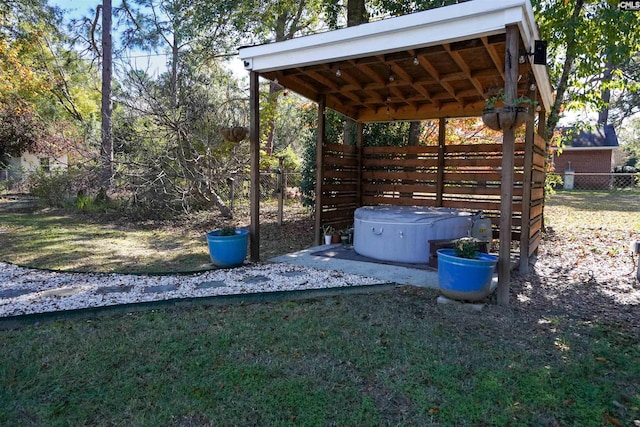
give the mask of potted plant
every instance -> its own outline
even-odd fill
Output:
[[[248,230],[241,229],[237,229],[233,226],[226,226],[221,229],[206,233],[207,240],[211,261],[216,267],[225,268],[240,266],[244,261],[247,254]]]
[[[322,227],[323,229],[324,241],[327,245],[332,243],[333,233],[334,235],[334,229],[331,225],[326,225]]]
[[[350,235],[348,227],[347,229],[340,230],[340,235],[341,243],[346,245],[349,244],[350,244]]]
[[[248,131],[247,127],[239,126],[233,126],[229,127],[224,127],[220,128],[220,133],[223,138],[227,141],[236,143],[241,141],[247,137]]]
[[[529,106],[538,104],[536,102],[527,97],[523,96],[516,98],[511,104],[506,104],[504,91],[502,89],[493,96],[489,97],[485,100],[485,106],[482,113],[483,122],[490,128],[494,130],[515,129],[525,123],[530,116],[529,111]]]
[[[440,290],[444,296],[456,300],[479,301],[485,299],[492,290],[491,285],[496,264],[498,260],[497,256],[479,252],[479,240],[472,237],[466,237],[455,240],[453,249],[437,249],[438,271],[438,278]]]

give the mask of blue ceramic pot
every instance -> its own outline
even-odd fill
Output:
[[[490,294],[493,275],[498,259],[495,255],[480,253],[476,259],[469,259],[456,256],[453,249],[437,249],[439,287],[443,295],[449,298],[458,300],[479,301],[484,299]]]
[[[212,232],[206,233],[210,256],[213,264],[218,267],[223,268],[227,268],[241,266],[247,256],[248,230],[236,230],[236,235],[226,236],[220,236],[220,229]]]

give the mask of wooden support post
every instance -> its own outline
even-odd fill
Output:
[[[316,162],[315,215],[315,245],[317,246],[321,244],[322,226],[322,185],[324,174],[324,155],[326,119],[325,118],[326,100],[323,95],[318,102],[318,117],[316,151]]]
[[[510,281],[510,247],[512,230],[513,192],[514,173],[515,133],[513,129],[505,129],[503,133],[502,173],[501,182],[501,204],[499,238],[498,284],[497,295],[497,304],[505,306],[509,304]],[[518,76],[519,38],[519,28],[515,25],[509,25],[506,29],[505,70],[505,104],[512,105],[516,97]]]
[[[278,157],[279,163],[277,175],[277,185],[278,203],[277,222],[280,227],[283,223],[284,196],[285,190],[285,180],[284,161],[284,157]]]
[[[250,228],[250,255],[251,261],[256,262],[260,261],[260,219],[259,215],[260,211],[260,172],[259,168],[260,160],[260,139],[259,96],[259,76],[257,72],[251,71],[250,74],[250,161],[251,175],[250,198],[250,217],[251,221]]]
[[[446,131],[446,118],[439,118],[438,154],[437,178],[436,189],[436,207],[443,207],[444,179],[445,157]]]
[[[362,156],[364,141],[363,139],[364,135],[364,123],[359,121],[357,123],[356,146],[357,144],[357,186],[357,206],[360,207],[362,206],[363,194],[362,186],[363,166],[363,160]]]
[[[541,110],[538,115],[538,134],[544,138],[546,134],[546,114],[544,110]],[[546,180],[547,167],[547,163],[549,154],[550,141],[545,140],[544,165],[543,169],[544,173],[544,179]],[[544,230],[545,229],[544,210],[544,206],[546,198],[546,186],[543,181],[543,209],[541,219],[541,229]]]
[[[530,235],[530,226],[531,220],[530,216],[531,208],[531,203],[534,141],[534,114],[531,114],[526,124],[524,161],[523,182],[522,209],[520,247],[519,274],[524,275],[529,274],[529,257]],[[529,97],[532,101],[536,101],[536,92],[533,90],[529,92]],[[533,105],[529,108],[534,108]]]

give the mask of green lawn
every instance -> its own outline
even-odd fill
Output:
[[[394,425],[494,426],[633,426],[640,417],[640,339],[632,305],[623,308],[632,318],[628,321],[615,320],[597,312],[588,318],[572,313],[571,304],[593,283],[585,283],[553,307],[514,302],[510,309],[489,305],[482,313],[469,313],[456,307],[437,305],[437,291],[405,287],[374,294],[255,304],[200,305],[126,314],[106,314],[96,319],[78,318],[0,331],[0,425],[17,426],[95,425],[104,426],[334,425],[345,426]],[[193,259],[203,255],[203,242],[170,228],[137,229],[78,220],[76,216],[0,214],[0,259],[10,255],[25,263],[43,263],[64,268],[106,270],[124,268],[108,262],[113,258],[125,259],[141,249],[112,253],[113,247],[168,245],[179,245],[181,250],[167,251],[167,258],[184,256],[190,240],[194,240]],[[556,194],[547,204],[547,224],[557,230],[574,230],[576,235],[614,230],[626,240],[640,230],[638,194],[573,192]],[[288,239],[300,241],[310,233],[306,222],[289,228]],[[71,252],[91,239],[96,240],[94,251]],[[166,271],[167,266],[153,256],[143,262]],[[280,228],[274,226],[269,235],[278,236]],[[111,239],[118,244],[98,244]]]
[[[386,425],[573,425],[577,426],[630,425],[640,417],[640,350],[638,340],[619,329],[540,313],[518,313],[490,307],[480,315],[436,304],[434,290],[400,288],[390,292],[302,301],[172,309],[87,320],[71,320],[0,332],[0,425],[72,425],[178,425],[182,426],[257,425],[353,426]]]
[[[153,274],[207,270],[213,268],[209,256],[205,233],[230,223],[245,228],[249,226],[248,209],[238,209],[233,221],[225,220],[214,212],[204,212],[166,222],[152,221],[130,223],[123,219],[91,214],[60,210],[13,210],[8,208],[9,204],[0,197],[0,261],[10,262],[21,266],[64,271],[138,273]],[[261,240],[261,258],[266,259],[310,247],[313,243],[313,220],[307,210],[299,204],[287,203],[284,210],[284,224],[280,227],[276,221],[275,204],[264,203],[262,207]]]
[[[635,230],[640,232],[640,190],[621,190],[619,191],[560,191],[550,197],[545,206],[546,223],[551,225],[556,229],[573,230],[577,228],[582,229]]]
[[[24,266],[69,271],[141,273],[177,272],[194,271],[211,268],[205,235],[177,229],[160,227],[134,228],[126,225],[108,222],[96,222],[87,216],[57,212],[53,214],[41,211],[33,213],[0,212],[0,260]]]

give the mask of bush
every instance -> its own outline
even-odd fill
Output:
[[[563,186],[563,180],[561,175],[554,173],[550,172],[546,174],[545,181],[545,198],[554,195],[556,192],[556,186]]]
[[[66,203],[70,200],[73,193],[73,186],[74,177],[73,173],[67,170],[55,170],[50,172],[46,172],[42,170],[38,170],[28,177],[28,186],[30,194],[36,197],[47,206],[52,207],[64,207]]]
[[[120,208],[121,204],[111,199],[103,187],[97,189],[96,185],[100,182],[96,177],[96,173],[90,169],[73,167],[65,170],[60,169],[47,172],[39,170],[29,175],[27,182],[28,189],[31,195],[38,198],[41,203],[47,207],[62,208],[72,207],[81,211],[94,212]]]

